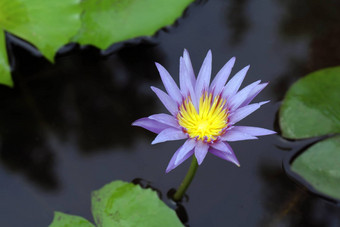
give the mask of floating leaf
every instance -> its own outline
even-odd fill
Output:
[[[280,125],[283,136],[287,138],[298,139],[325,135],[329,134],[340,133],[340,67],[333,67],[314,72],[301,79],[290,88],[286,95],[280,110]],[[300,175],[311,185],[317,190],[332,197],[340,199],[340,173],[339,169],[340,157],[340,135],[332,138],[322,141],[314,145],[305,151],[292,162],[292,170]]]
[[[127,0],[123,1],[119,0],[84,0],[82,3],[85,11],[82,17],[82,28],[74,40],[84,45],[87,44],[92,44],[104,50],[114,43],[141,36],[152,36],[156,31],[165,26],[173,24],[177,18],[181,16],[184,10],[193,0]]]
[[[0,84],[4,84],[9,86],[13,86],[13,82],[11,78],[10,70],[10,66],[9,66],[6,48],[5,34],[4,32],[0,30]]]
[[[292,170],[303,177],[306,180],[317,190],[323,193],[331,196],[335,198],[340,199],[340,170],[339,166],[340,162],[340,136],[335,136],[337,137],[330,138],[320,142],[314,145],[305,151],[294,160],[292,164]]]
[[[54,56],[58,49],[70,41],[71,38],[77,33],[81,26],[80,17],[81,9],[80,4],[80,0],[60,0],[56,1],[36,0],[0,0],[0,28],[28,41],[38,48],[44,56],[53,62]]]
[[[54,218],[52,222],[49,226],[50,227],[95,227],[94,225],[85,219],[81,217],[78,216],[65,214],[61,212],[55,212],[54,214]]]
[[[287,138],[298,139],[324,135],[335,133],[340,133],[340,67],[334,67],[321,70],[312,73],[301,79],[290,88],[285,97],[280,110],[280,126],[282,131],[282,135]]]
[[[165,205],[158,197],[156,193],[150,189],[143,189],[138,185],[133,184],[120,181],[115,181],[92,193],[92,212],[96,223],[98,227],[121,226],[132,227],[136,226],[140,227],[177,226],[183,226],[177,217],[174,211]]]

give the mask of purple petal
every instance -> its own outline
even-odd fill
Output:
[[[236,93],[240,87],[243,81],[250,66],[248,65],[238,72],[226,85],[223,90],[222,97],[226,99],[227,99],[235,94],[237,94]]]
[[[189,139],[178,149],[178,153],[177,156],[175,160],[175,165],[178,165],[178,163],[182,162],[184,161],[182,161],[185,156],[186,158],[187,153],[191,151],[192,151],[196,144],[196,141],[193,139]]]
[[[161,90],[155,87],[151,86],[151,88],[155,93],[166,108],[173,116],[176,116],[178,111],[178,105],[171,97]]]
[[[182,57],[180,59],[180,84],[181,90],[184,96],[185,97],[186,97],[190,95],[192,101],[197,111],[198,109],[198,101],[194,92],[193,85],[188,74],[187,68]]]
[[[197,161],[199,165],[202,163],[208,151],[209,146],[208,144],[203,142],[200,140],[198,141],[197,142],[195,148],[195,154]]]
[[[180,81],[180,89],[182,93],[185,97],[189,95],[189,88],[190,84],[192,86],[190,78],[187,71],[186,66],[182,57],[180,57],[179,77]]]
[[[232,125],[243,119],[261,107],[261,105],[262,105],[268,102],[259,102],[261,103],[256,103],[248,105],[238,109],[234,112],[231,115],[229,119],[230,119],[230,124]]]
[[[187,138],[188,136],[180,129],[173,128],[171,127],[172,128],[167,128],[160,132],[152,142],[151,144],[155,144],[167,141],[179,140]]]
[[[238,92],[233,96],[229,99],[232,100],[228,103],[228,107],[230,111],[234,111],[235,110],[249,97],[249,93],[262,81],[259,80],[247,86]]]
[[[195,89],[196,96],[198,100],[201,96],[203,92],[204,91],[208,91],[211,75],[212,54],[210,50],[209,50],[202,65],[197,78]]]
[[[232,151],[230,147],[230,146],[225,143],[220,141],[220,142],[213,143],[212,145],[209,145],[215,149],[228,153],[232,154],[231,153]]]
[[[262,83],[264,84],[260,84],[255,87],[249,94],[247,99],[241,104],[241,107],[248,105],[264,88],[269,84],[267,83]]]
[[[236,58],[234,57],[227,62],[217,74],[211,84],[210,89],[212,92],[213,90],[213,95],[215,96],[221,93],[224,86],[225,85],[228,78],[234,65]]]
[[[179,125],[177,119],[171,115],[166,114],[162,113],[160,114],[156,114],[149,116],[149,119],[155,120],[161,123],[177,128],[179,128]]]
[[[193,149],[186,154],[182,159],[177,162],[177,164],[175,164],[175,161],[178,155],[179,151],[182,148],[179,148],[172,157],[166,169],[166,173],[167,173],[174,169],[175,168],[187,159],[194,153]]]
[[[232,130],[233,130],[248,134],[252,136],[261,136],[274,134],[277,132],[270,130],[266,129],[257,127],[245,126],[234,126]]]
[[[232,149],[229,145],[229,144],[226,145],[230,147],[230,149],[231,153],[226,152],[215,149],[211,147],[210,146],[209,152],[214,155],[218,157],[231,162],[237,165],[238,166],[240,166],[239,162],[236,157]]]
[[[257,137],[255,137],[249,134],[235,130],[234,129],[235,127],[225,133],[221,138],[222,141],[227,141],[231,142],[233,141],[250,140],[257,139]]]
[[[142,118],[137,120],[132,123],[133,126],[138,126],[146,129],[150,131],[158,134],[159,133],[165,129],[170,127],[169,126],[151,119],[147,118]]]
[[[190,56],[187,50],[185,49],[184,48],[183,56],[184,62],[186,66],[190,80],[192,85],[194,86],[196,82],[196,80],[194,72],[190,58]]]
[[[159,63],[155,63],[160,75],[165,88],[170,97],[178,103],[181,103],[182,101],[182,96],[179,89],[177,85],[171,76],[165,68],[161,65]]]

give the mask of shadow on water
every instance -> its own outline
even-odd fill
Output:
[[[263,178],[264,182],[266,182],[265,187],[263,191],[263,195],[265,203],[266,211],[263,219],[258,226],[266,226],[270,227],[283,226],[309,226],[313,227],[332,226],[339,226],[340,222],[340,212],[337,207],[325,200],[315,196],[309,192],[306,189],[295,184],[290,180],[282,169],[276,166],[271,166],[267,164],[262,166],[260,172]]]
[[[1,149],[1,161],[12,170],[26,173],[32,180],[47,189],[57,188],[57,178],[54,174],[54,153],[59,151],[54,151],[50,144],[50,135],[54,135],[64,141],[70,140],[74,135],[80,151],[86,153],[96,153],[101,150],[113,151],[112,147],[129,147],[134,136],[131,130],[131,123],[138,118],[149,115],[154,106],[154,98],[152,93],[144,92],[149,89],[150,81],[158,79],[156,68],[153,63],[156,59],[162,61],[162,55],[157,48],[146,45],[127,47],[110,56],[101,56],[99,50],[90,47],[82,50],[77,46],[63,56],[56,59],[56,63],[52,65],[43,58],[32,58],[32,54],[13,43],[10,48],[15,59],[15,69],[13,73],[15,86],[12,90],[6,87],[0,87],[0,92],[2,99],[2,107],[0,111]]]

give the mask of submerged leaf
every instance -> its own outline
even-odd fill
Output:
[[[312,73],[301,79],[292,86],[287,93],[280,109],[280,125],[283,137],[294,139],[298,139],[324,135],[334,133],[340,133],[340,67],[334,67],[321,70]]]
[[[183,226],[177,217],[174,211],[165,205],[158,197],[156,193],[150,189],[143,189],[138,185],[133,184],[120,181],[115,181],[106,185],[102,188],[92,193],[92,212],[96,223],[98,227],[115,226],[137,227],[179,226]]]
[[[28,41],[38,48],[44,56],[53,62],[55,54],[60,47],[71,41],[69,40],[75,35],[79,29],[81,24],[80,19],[81,8],[80,7],[80,0],[60,0],[56,1],[36,0],[24,1],[26,0],[0,0],[0,28]]]
[[[6,46],[5,35],[4,31],[0,30],[0,84],[4,84],[9,86],[13,86],[13,82],[11,78],[9,62],[8,61]]]
[[[156,31],[165,26],[173,24],[177,18],[181,16],[184,10],[193,0],[127,0],[123,1],[119,0],[84,0],[82,4],[85,11],[82,17],[82,27],[79,33],[75,36],[74,41],[77,41],[81,44],[92,44],[104,50],[114,43],[141,36],[152,36]]]
[[[340,136],[335,136],[337,137],[330,138],[320,142],[314,145],[305,151],[294,160],[292,164],[292,170],[303,177],[306,180],[317,190],[323,193],[331,196],[335,198],[340,199],[340,170],[339,166],[340,162]]]
[[[50,227],[95,227],[92,223],[85,219],[81,217],[73,215],[66,214],[61,212],[55,212],[54,214],[54,218],[52,222],[49,226]]]

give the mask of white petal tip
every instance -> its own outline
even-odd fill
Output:
[[[277,134],[277,132],[270,130],[268,130],[268,134],[267,135]]]
[[[165,71],[165,69],[160,63],[156,62],[155,63],[155,64],[157,68],[160,73],[163,71]]]
[[[133,122],[130,124],[133,126],[140,126],[139,121],[140,120],[137,120]]]
[[[159,143],[161,143],[156,139],[155,139],[150,143],[153,145]]]
[[[240,164],[237,159],[230,161],[238,167],[240,167]]]
[[[244,74],[243,77],[245,77],[247,72],[248,72],[248,71],[250,67],[250,65],[248,65],[246,66],[239,71],[240,74],[241,72],[241,75]]]
[[[270,102],[270,100],[266,101],[264,101],[259,103],[260,107],[261,106]]]
[[[174,164],[170,165],[172,164],[169,164],[166,169],[165,172],[166,174],[170,172],[176,168],[177,166]]]
[[[180,161],[180,159],[176,159],[174,163],[175,166],[179,166],[178,165]]]
[[[156,90],[157,88],[153,86],[150,86],[151,90],[155,92],[156,94]]]
[[[207,59],[209,63],[210,62],[212,61],[212,53],[210,49],[209,49],[206,56],[206,61]]]

